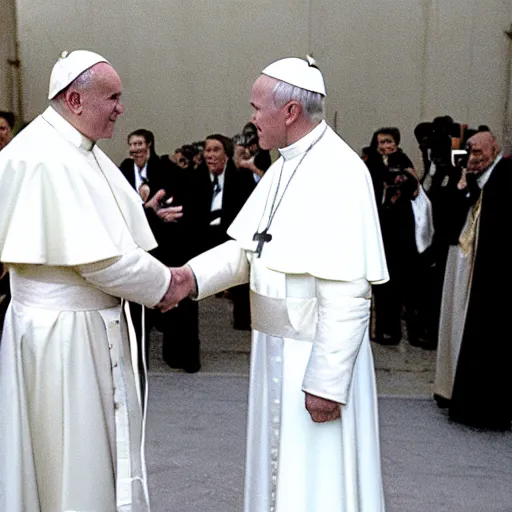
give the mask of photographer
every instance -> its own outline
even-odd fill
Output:
[[[240,152],[238,159],[237,157],[236,164],[237,168],[244,168],[250,170],[253,174],[254,180],[258,182],[271,165],[270,151],[261,149],[259,145],[259,140],[256,127],[253,123],[247,123],[238,139],[237,144],[245,150]]]
[[[401,313],[404,308],[409,343],[412,345],[430,349],[426,335],[428,305],[426,289],[427,267],[422,254],[431,243],[432,225],[430,203],[421,187],[411,161],[399,147],[400,133],[396,127],[378,129],[373,135],[370,152],[367,163],[373,182],[378,208],[384,245],[390,278],[389,282],[374,289],[375,321],[377,342],[386,345],[397,345],[402,338],[401,325]]]

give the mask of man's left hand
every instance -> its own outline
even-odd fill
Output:
[[[341,404],[337,402],[313,395],[305,392],[305,406],[313,421],[317,423],[321,423],[338,419],[341,417]]]

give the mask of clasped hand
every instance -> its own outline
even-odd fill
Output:
[[[197,295],[197,290],[195,277],[191,268],[188,264],[178,268],[170,268],[171,274],[171,281],[168,289],[162,300],[156,307],[163,312],[166,312],[178,305],[179,302],[185,298]]]

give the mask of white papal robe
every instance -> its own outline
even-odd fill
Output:
[[[252,341],[244,512],[382,512],[384,508],[380,463],[378,418],[374,368],[369,339],[370,283],[388,279],[371,185],[366,168],[357,155],[331,130],[322,123],[302,139],[281,151],[282,158],[267,172],[228,232],[234,239],[188,262],[197,278],[198,300],[230,286],[251,282]],[[304,406],[304,391],[344,404],[340,420],[321,424],[314,424]],[[269,230],[273,239],[265,244],[261,257],[257,257],[252,235],[266,226],[273,197],[277,190],[277,203],[283,198]]]
[[[0,510],[12,512],[79,512],[148,511],[149,507],[143,447],[143,409],[137,375],[136,357],[129,344],[128,327],[120,297],[154,307],[164,295],[170,280],[169,270],[146,252],[156,245],[145,218],[140,200],[113,163],[96,147],[50,107],[21,133],[0,155],[0,258],[10,270],[12,300],[6,315],[0,350]]]

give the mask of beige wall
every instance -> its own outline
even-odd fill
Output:
[[[159,153],[169,152],[181,144],[204,138],[209,133],[222,132],[230,136],[239,131],[250,115],[248,99],[252,83],[266,63],[284,56],[302,56],[312,51],[324,73],[328,89],[327,118],[331,125],[336,111],[338,132],[357,150],[368,143],[373,131],[382,125],[396,125],[404,132],[402,145],[416,160],[418,156],[412,130],[417,123],[444,114],[471,125],[488,123],[501,137],[508,89],[507,66],[510,55],[508,40],[504,33],[512,21],[512,2],[508,0],[390,0],[381,3],[370,0],[206,0],[169,1],[97,0],[38,2],[34,0],[17,0],[24,79],[24,100],[27,117],[34,117],[45,107],[48,77],[53,63],[63,49],[85,48],[95,50],[111,60],[124,81],[126,113],[119,121],[114,140],[102,143],[114,160],[119,162],[126,154],[125,136],[133,128],[146,127],[155,131]]]
[[[16,111],[17,98],[14,83],[16,77],[8,60],[14,60],[15,56],[15,0],[1,0],[0,5],[0,110]]]

